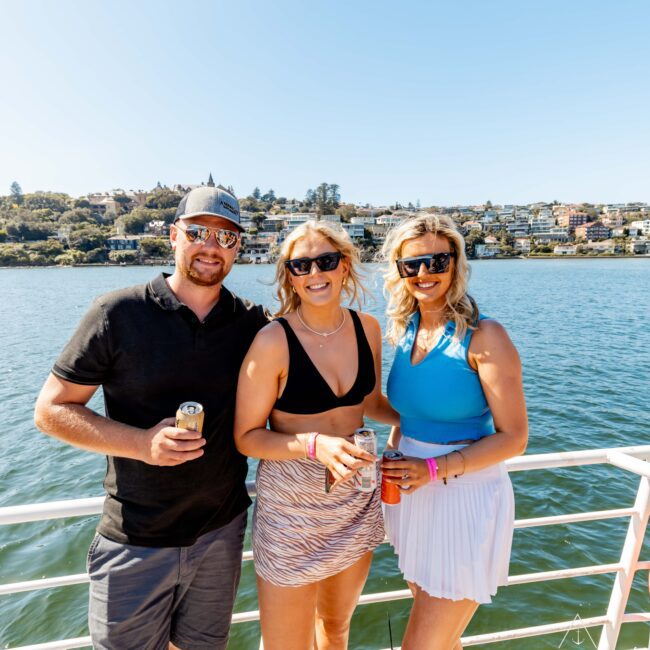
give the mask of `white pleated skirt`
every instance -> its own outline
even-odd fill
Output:
[[[440,480],[421,487],[410,495],[402,492],[400,504],[383,506],[387,536],[399,558],[399,567],[406,580],[416,584],[431,596],[455,600],[469,599],[481,603],[490,603],[499,586],[506,584],[512,543],[514,520],[514,497],[511,483],[504,464],[500,463],[482,470],[465,474],[457,478],[450,477],[446,485]],[[406,455],[423,458],[440,456],[467,445],[444,445],[425,443],[403,436],[398,449]]]

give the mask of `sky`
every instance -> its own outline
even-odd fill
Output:
[[[239,196],[249,195],[255,186],[297,199],[322,182],[339,184],[343,201],[377,205],[420,201],[423,206],[552,201],[596,203],[650,201],[650,3],[645,0],[510,0],[416,1],[351,0],[197,1],[1,0],[0,5],[0,194],[8,194],[13,180],[25,191],[62,191],[75,196],[114,189],[151,189],[157,184],[201,183],[212,173],[216,182],[233,186]]]

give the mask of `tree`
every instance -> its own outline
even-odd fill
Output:
[[[262,202],[272,203],[276,198],[275,193],[273,189],[269,189],[266,194],[264,194],[261,198]]]
[[[173,208],[177,208],[182,198],[180,194],[170,189],[158,187],[152,192],[147,195],[145,207],[158,209]]]
[[[263,225],[266,220],[266,218],[265,214],[260,212],[261,213],[256,213],[252,218],[252,220],[258,230],[258,231],[262,229]]]
[[[62,213],[58,221],[59,224],[70,224],[89,223],[96,224],[97,222],[90,209],[86,208],[75,208]]]
[[[48,192],[35,192],[37,193],[25,195],[23,203],[24,207],[30,210],[47,209],[61,213],[68,209],[70,198],[67,194]]]
[[[109,251],[109,259],[114,262],[122,264],[122,263],[127,264],[136,263],[138,254],[136,251],[122,250],[116,251]]]
[[[10,189],[11,195],[13,202],[17,205],[21,205],[23,201],[23,196],[21,186],[15,180],[11,185]]]
[[[54,234],[55,228],[54,224],[49,223],[31,222],[26,221],[20,222],[13,221],[8,223],[6,227],[7,234],[11,237],[20,240],[31,241],[44,240]]]
[[[133,210],[129,213],[124,215],[119,218],[119,223],[125,234],[140,234],[144,232],[144,226],[158,217],[159,211],[153,209],[138,207]]]
[[[485,242],[484,236],[480,230],[476,229],[477,230],[471,230],[469,234],[465,238],[465,242],[466,252],[469,257],[475,257],[475,248],[477,244],[484,244]]]
[[[260,188],[256,186],[253,191],[252,193],[252,197],[257,201],[259,201],[260,200],[262,195],[261,194]]]
[[[330,184],[328,188],[328,201],[331,207],[336,208],[339,206],[341,197],[340,196],[340,186],[337,184]]]
[[[99,227],[90,225],[84,225],[70,233],[68,240],[71,248],[86,252],[98,248],[102,248],[106,245],[107,237],[106,233]]]
[[[167,239],[161,238],[146,237],[140,240],[140,249],[143,255],[150,257],[169,257],[172,251],[170,243]]]
[[[341,204],[335,211],[335,213],[341,216],[344,221],[349,222],[351,218],[357,215],[356,207],[352,204]]]

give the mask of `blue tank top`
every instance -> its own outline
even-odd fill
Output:
[[[387,394],[390,402],[400,415],[400,424],[403,435],[423,442],[444,444],[453,441],[469,439],[475,440],[495,432],[493,419],[477,373],[468,363],[467,356],[472,333],[470,329],[462,341],[454,340],[455,323],[449,321],[440,339],[423,360],[415,366],[411,364],[411,354],[421,315],[416,311],[397,347],[387,386]]]

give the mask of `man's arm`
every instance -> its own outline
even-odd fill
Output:
[[[174,418],[166,418],[150,429],[144,430],[111,420],[96,413],[86,406],[98,387],[78,384],[61,379],[54,374],[50,374],[43,387],[36,403],[34,419],[35,425],[43,432],[67,443],[85,450],[108,455],[134,459],[153,465],[172,466],[196,459],[203,455],[205,440],[200,433],[174,427]]]

